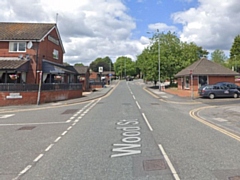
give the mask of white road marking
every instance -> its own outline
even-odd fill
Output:
[[[80,119],[93,107],[102,99],[100,99],[94,103],[94,101],[93,101],[80,110],[69,119],[65,122],[55,122],[37,123],[27,123],[9,124],[0,124],[0,126],[11,126],[28,125],[36,125],[53,124],[65,124],[70,122],[75,119],[75,117],[79,115],[80,113],[80,116],[76,119],[72,125],[68,127],[66,131],[64,131],[57,139],[56,137],[55,141],[53,142],[57,143],[62,137],[60,136],[63,136],[76,124],[79,120]],[[19,173],[13,180],[17,180],[19,179],[21,175],[25,174],[32,166],[33,165],[29,165]],[[45,154],[41,154],[32,161],[36,163],[44,156],[44,155]],[[55,143],[51,144],[45,149],[45,152],[47,152],[55,145],[53,144]],[[8,115],[1,115],[0,118],[5,118],[13,116],[14,114],[10,115],[12,116]],[[85,109],[86,109],[84,113],[81,114],[81,112]],[[88,108],[88,109],[85,108],[89,107]]]
[[[68,131],[65,131],[60,135],[64,136],[67,132]]]
[[[57,142],[62,138],[60,136],[53,142]]]
[[[163,148],[163,147],[160,143],[159,146],[158,144],[159,148],[161,151],[170,169],[175,179],[176,180],[180,180],[180,179],[176,171],[169,158],[168,157],[168,156]]]
[[[149,122],[144,113],[142,113],[142,115],[144,119],[150,130],[150,131],[154,131],[153,130]]]
[[[136,99],[134,95],[133,96],[134,101]]]
[[[1,119],[6,118],[8,118],[15,115],[16,114],[8,114],[4,115],[0,115],[0,117]]]
[[[27,172],[32,166],[33,165],[29,165],[19,173],[17,177],[16,177],[11,180],[15,180],[19,179],[19,177]]]
[[[212,118],[215,120],[220,122],[224,122],[228,121],[228,120],[221,118]]]
[[[36,158],[35,157],[34,162],[36,162],[40,160],[43,156],[45,154],[41,154]]]
[[[139,109],[141,109],[141,108],[138,102],[136,100],[136,103]]]
[[[50,150],[53,146],[55,144],[50,144],[45,150],[46,152]]]

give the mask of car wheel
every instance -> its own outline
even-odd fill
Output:
[[[233,97],[236,98],[238,98],[239,95],[236,93],[234,93]]]
[[[212,92],[210,95],[209,93],[209,98],[212,99],[216,98],[215,97],[215,96]]]

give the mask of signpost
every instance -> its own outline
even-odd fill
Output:
[[[99,66],[101,67],[98,67],[98,71],[100,74],[100,81],[101,83],[102,79],[101,75],[102,77],[103,67]]]
[[[191,98],[194,99],[194,95],[193,82],[193,70],[190,70],[191,82]]]

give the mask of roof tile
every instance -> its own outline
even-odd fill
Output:
[[[49,23],[15,23],[5,22],[1,22],[0,25],[0,40],[39,40],[43,38],[51,29],[55,27],[55,24]]]

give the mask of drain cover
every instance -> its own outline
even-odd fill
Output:
[[[232,180],[240,180],[240,176],[236,176],[234,177],[230,177],[227,179]]]
[[[31,130],[35,128],[37,126],[24,126],[18,129],[19,130]]]
[[[143,167],[145,171],[150,171],[159,170],[163,170],[167,168],[167,166],[164,159],[154,159],[152,160],[144,160],[143,163]]]

